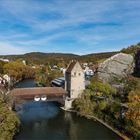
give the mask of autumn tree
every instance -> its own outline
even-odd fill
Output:
[[[3,68],[5,64],[5,62],[1,61],[0,62],[0,74],[4,73],[3,72]]]
[[[135,89],[137,90],[134,90],[129,93],[128,100],[128,110],[126,114],[126,118],[132,121],[135,126],[140,128],[140,89]]]
[[[103,82],[100,80],[96,78],[93,78],[90,85],[88,86],[88,90],[89,88],[92,92],[94,96],[100,96],[108,98],[112,98],[112,96],[115,92],[115,89],[111,87],[108,83]]]
[[[16,114],[16,113],[11,110],[10,109],[9,105],[6,103],[2,95],[0,95],[0,140],[12,140],[13,137],[18,130],[20,122]]]
[[[4,73],[10,75],[8,76],[12,77],[13,81],[15,82],[16,81],[21,80],[25,78],[30,78],[34,76],[34,69],[33,69],[30,67],[23,64],[22,62],[18,61],[12,61],[14,62],[10,62],[4,65]]]

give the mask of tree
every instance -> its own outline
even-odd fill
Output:
[[[3,68],[5,64],[5,62],[1,61],[0,62],[0,74],[3,74]]]
[[[12,61],[14,62],[10,62],[4,65],[4,73],[9,75],[9,76],[13,78],[14,82],[18,81],[19,80],[25,79],[26,78],[30,78],[34,77],[34,72],[35,74],[34,69],[30,68],[32,67],[26,66],[21,62],[19,61]]]
[[[96,105],[96,103],[91,101],[91,98],[90,98],[92,94],[90,90],[85,90],[82,94],[80,98],[76,99],[73,104],[74,108],[81,114],[79,115],[91,115],[93,112],[93,110]]]
[[[18,130],[20,123],[20,122],[16,114],[17,113],[15,113],[12,111],[11,111],[9,106],[5,101],[2,95],[0,95],[0,140],[12,140],[13,137]]]
[[[92,92],[94,97],[95,96],[103,96],[108,98],[112,98],[112,96],[115,92],[115,89],[111,87],[108,83],[103,82],[100,80],[96,78],[93,78],[90,85],[88,86],[88,90],[89,88]]]
[[[126,118],[132,121],[135,126],[140,128],[140,89],[135,89],[137,90],[134,90],[129,93],[128,100],[128,110],[126,114]]]

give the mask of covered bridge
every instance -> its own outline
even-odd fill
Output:
[[[34,100],[39,101],[40,99],[45,100],[56,101],[60,99],[61,99],[65,100],[64,99],[67,94],[67,93],[63,88],[59,87],[35,87],[33,88],[17,88],[12,90],[10,94],[10,96],[11,96],[17,99],[26,100]]]

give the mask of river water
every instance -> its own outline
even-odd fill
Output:
[[[15,136],[14,140],[120,140],[122,139],[113,132],[105,127],[99,123],[92,120],[89,120],[83,117],[79,117],[74,113],[66,112],[60,109],[59,104],[55,102],[35,102],[31,101],[33,102],[27,102],[23,104],[22,105],[21,109],[17,111],[17,113],[21,121],[21,123],[20,132]],[[16,85],[18,87],[34,87],[35,85],[34,81],[32,80],[25,80]]]

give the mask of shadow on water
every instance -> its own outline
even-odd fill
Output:
[[[18,115],[21,121],[21,123],[20,132],[15,136],[14,140],[121,140],[121,138],[114,133],[113,132],[97,122],[96,122],[92,120],[87,120],[86,118],[77,116],[75,113],[66,112],[60,109],[60,107],[58,103],[54,102],[27,102],[23,104],[22,104],[20,109],[17,112]],[[23,85],[27,85],[23,87],[27,87],[28,87],[28,83],[31,83],[31,87],[35,84],[31,82],[31,81],[27,81],[21,86],[21,83],[20,86],[21,88]]]
[[[13,87],[18,88],[25,88],[32,87],[36,87],[36,84],[34,80],[32,79],[26,79],[18,83]]]

